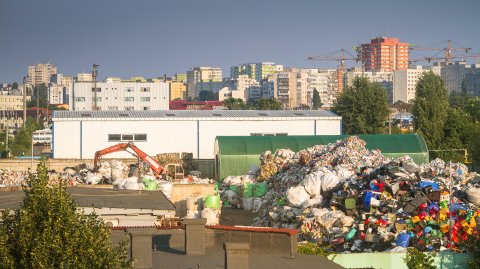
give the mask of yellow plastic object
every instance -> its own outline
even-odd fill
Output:
[[[413,223],[417,223],[420,222],[420,217],[416,216],[412,217],[411,219]]]
[[[440,225],[440,231],[443,233],[447,233],[449,230],[449,225],[445,223],[444,223]]]

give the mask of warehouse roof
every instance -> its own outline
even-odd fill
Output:
[[[182,111],[176,110],[156,110],[138,111],[130,110],[128,111],[54,111],[53,120],[83,120],[114,119],[118,120],[139,119],[187,119],[192,118],[217,119],[219,120],[227,118],[255,118],[259,119],[268,118],[293,118],[316,119],[341,119],[341,117],[328,110],[243,110],[214,110],[210,111],[198,110],[186,110]]]
[[[167,199],[163,193],[159,191],[145,191],[119,190],[100,188],[76,187],[70,187],[66,189],[73,197],[79,206],[80,207],[109,208],[132,209],[166,210],[175,210],[175,208],[171,201]],[[5,209],[17,209],[23,204],[24,192],[22,191],[14,191],[10,192],[0,192],[0,210]]]

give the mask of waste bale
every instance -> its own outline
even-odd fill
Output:
[[[220,220],[220,213],[221,213],[220,209],[204,208],[201,212],[201,217],[206,219],[206,225],[218,225]]]

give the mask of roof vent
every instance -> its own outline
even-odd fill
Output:
[[[213,113],[212,115],[217,117],[221,117],[223,115],[218,113]]]
[[[168,117],[175,117],[176,115],[177,114],[169,113],[164,114]]]
[[[263,116],[268,116],[268,114],[266,113],[258,113],[258,115]]]
[[[81,116],[84,117],[90,117],[93,115],[90,113],[82,113]]]
[[[124,113],[120,113],[119,116],[120,117],[129,117],[129,114]]]

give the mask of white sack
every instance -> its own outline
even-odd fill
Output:
[[[295,187],[289,188],[287,191],[287,198],[289,202],[290,205],[296,207],[301,207],[304,202],[310,199],[310,196],[305,189],[304,186],[297,186]]]
[[[242,202],[243,210],[247,211],[251,211],[253,208],[253,197],[249,197],[251,198],[242,198]]]
[[[218,225],[219,223],[219,211],[210,208],[206,208],[201,211],[201,217],[206,219],[206,225]]]
[[[253,199],[253,203],[252,212],[255,213],[259,212],[260,209],[263,204],[262,201],[262,199],[257,197],[254,197]]]
[[[313,207],[318,205],[322,203],[323,199],[321,196],[316,198],[310,199],[304,202],[302,206],[304,209],[308,207]]]
[[[322,186],[321,184],[322,191],[327,191],[335,187],[339,184],[340,181],[338,176],[331,172],[331,173],[324,174],[322,177]]]
[[[466,193],[467,193],[468,200],[473,204],[478,207],[480,207],[480,188],[477,188],[474,187],[467,189]]]
[[[101,179],[101,176],[95,173],[88,172],[86,176],[86,182],[87,184],[91,184],[94,185],[99,183]]]
[[[183,218],[188,219],[194,219],[202,217],[201,216],[201,212],[203,211],[199,210],[187,210],[187,213],[185,217]]]
[[[321,190],[322,181],[322,177],[324,173],[320,172],[316,171],[318,172],[311,173],[307,175],[304,179],[304,183],[303,184],[306,191],[308,193],[312,196],[317,196],[320,194]]]
[[[168,199],[171,199],[173,188],[173,183],[166,181],[160,181],[158,184],[157,189],[161,191]]]

